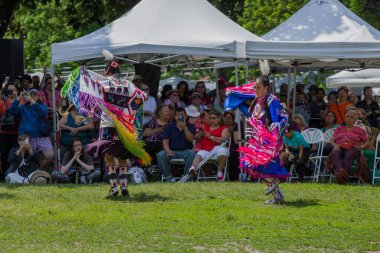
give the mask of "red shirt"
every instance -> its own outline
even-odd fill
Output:
[[[216,142],[207,137],[202,137],[201,142],[201,144],[202,150],[211,151],[214,147],[219,145],[220,144]],[[203,129],[204,132],[207,132],[211,134],[211,136],[218,137],[222,137],[222,133],[225,128],[227,128],[227,126],[225,125],[220,126],[217,128],[213,130],[211,130],[211,126],[209,125],[205,125]]]
[[[3,99],[1,99],[0,102],[0,116],[2,116],[4,112],[5,112],[7,108],[6,107]],[[18,133],[18,129],[15,129],[15,131],[7,131],[9,132],[3,131],[1,129],[1,124],[0,127],[0,133],[7,133],[16,134]],[[8,108],[11,108],[11,104],[12,104],[8,98],[7,100]]]

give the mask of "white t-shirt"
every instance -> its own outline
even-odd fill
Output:
[[[151,96],[148,96],[148,99],[144,102],[143,106],[143,110],[144,112],[147,111],[153,113],[154,113],[157,107],[155,98]],[[143,121],[143,125],[144,125],[151,120],[152,120],[153,117],[148,115],[144,114]]]

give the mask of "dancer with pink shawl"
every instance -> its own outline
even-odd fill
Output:
[[[248,140],[245,146],[241,147],[239,151],[241,154],[240,163],[242,168],[253,178],[260,178],[267,184],[268,188],[265,195],[273,193],[273,199],[268,200],[264,203],[271,204],[278,204],[284,202],[284,196],[279,187],[280,180],[289,176],[289,174],[283,165],[279,156],[283,147],[283,138],[284,129],[288,121],[288,117],[279,100],[273,95],[268,93],[269,83],[269,79],[267,75],[263,75],[253,83],[239,87],[231,88],[227,90],[228,97],[225,104],[226,110],[234,109],[238,107],[247,118],[248,127],[245,132]]]

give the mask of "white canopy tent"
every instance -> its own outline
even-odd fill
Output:
[[[262,37],[267,40],[265,43],[258,41],[248,41],[246,45],[246,53],[248,58],[253,58],[274,59],[276,63],[284,65],[294,69],[294,77],[298,68],[335,67],[340,68],[355,67],[359,68],[368,67],[380,67],[380,32],[353,13],[337,0],[310,0],[306,5],[284,22]],[[290,97],[289,88],[288,93],[288,104]],[[295,107],[295,100],[293,100],[293,107]],[[295,97],[295,89],[293,89],[294,95]]]
[[[270,42],[263,43],[258,41],[247,42],[247,57],[258,57],[276,59],[283,59],[283,64],[289,64],[289,60],[297,60],[299,67],[326,66],[349,67],[380,66],[380,32],[352,12],[337,0],[312,0],[287,20],[262,37]]]
[[[231,20],[205,0],[143,0],[117,20],[94,32],[80,38],[65,42],[52,44],[52,69],[54,74],[54,65],[67,62],[103,58],[102,50],[105,49],[131,63],[148,63],[153,64],[160,63],[167,64],[173,62],[195,61],[207,57],[234,60],[246,58],[245,49],[246,41],[263,41],[263,39],[249,32]],[[58,123],[54,120],[54,129]],[[56,112],[55,103],[52,111]],[[53,101],[56,98],[53,91]]]
[[[326,83],[328,88],[337,88],[344,85],[348,87],[354,87],[352,88],[358,87],[362,88],[367,86],[369,87],[373,87],[373,95],[380,95],[380,80],[380,69],[354,69],[352,70],[345,70],[331,76],[326,79]]]
[[[245,44],[246,40],[263,41],[260,37],[256,36],[235,23],[205,0],[143,0],[118,19],[94,32],[80,38],[65,42],[52,44],[52,64],[56,64],[81,60],[98,58],[102,57],[102,49],[108,50],[115,55],[129,55],[129,58],[135,59],[137,63],[142,61],[148,63],[155,62],[181,55],[235,58],[245,58]]]

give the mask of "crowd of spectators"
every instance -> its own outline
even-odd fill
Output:
[[[53,182],[62,183],[73,182],[87,184],[101,180],[103,163],[101,159],[97,161],[85,154],[85,146],[97,139],[99,122],[90,115],[83,117],[74,106],[60,96],[62,81],[58,78],[53,82],[56,88],[55,101],[59,119],[59,140],[61,163],[58,168],[53,168],[54,151],[52,143],[53,135],[45,136],[41,130],[41,122],[53,120],[52,77],[47,75],[42,80],[37,76],[26,75],[20,78],[9,80],[3,84],[0,103],[0,150],[1,158],[0,181],[17,182],[22,176],[16,171],[27,164],[32,164],[33,170],[44,170],[52,173]],[[238,112],[224,110],[225,88],[229,85],[223,80],[218,80],[218,89],[207,93],[205,82],[198,81],[194,89],[190,89],[188,84],[184,81],[179,82],[175,88],[168,84],[164,86],[159,98],[150,92],[150,88],[140,76],[133,81],[140,89],[148,94],[148,98],[143,107],[143,125],[142,138],[146,144],[146,150],[153,157],[152,164],[162,171],[164,181],[171,182],[175,181],[170,163],[170,159],[185,159],[185,165],[180,174],[184,175],[190,172],[194,177],[196,166],[214,150],[217,163],[217,179],[223,181],[227,172],[231,181],[239,180],[239,142],[244,142],[244,118],[239,117]],[[318,128],[323,132],[331,129],[335,129],[331,142],[324,142],[324,155],[330,155],[331,164],[336,172],[338,182],[346,182],[350,174],[353,161],[364,155],[374,155],[379,126],[380,106],[374,98],[370,87],[364,87],[362,97],[356,95],[345,86],[326,94],[325,90],[314,85],[310,86],[306,94],[303,84],[296,85],[295,108],[292,108],[293,97],[289,106],[286,105],[288,85],[282,84],[277,95],[285,107],[289,115],[294,118],[286,129],[284,140],[285,146],[281,156],[285,166],[289,169],[293,165],[301,180],[311,173],[307,160],[315,148],[305,141],[300,133],[309,128]],[[12,118],[8,115],[14,116],[14,125],[2,123],[4,118]],[[225,140],[231,140],[229,146],[223,147],[218,146]],[[343,136],[349,136],[350,144],[343,148],[348,139]],[[146,168],[146,173],[153,171]]]

